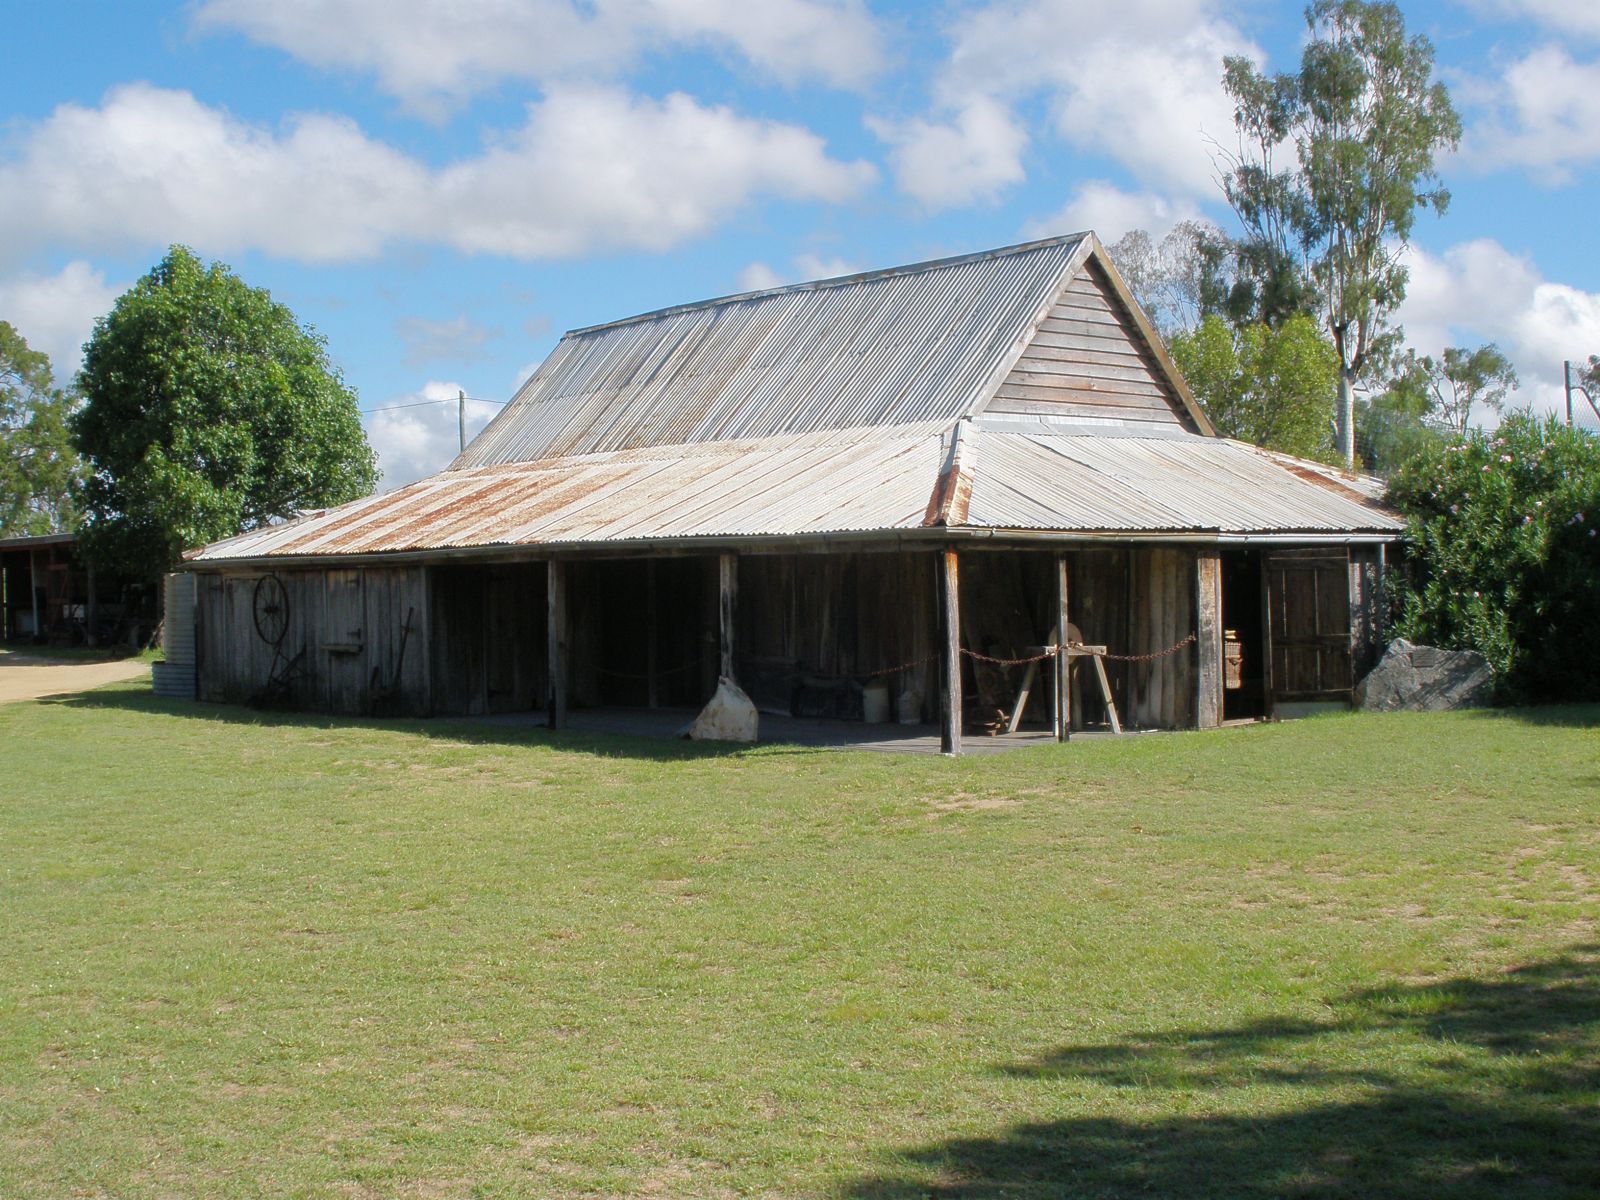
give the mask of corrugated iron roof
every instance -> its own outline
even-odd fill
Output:
[[[968,465],[974,479],[965,523],[976,527],[1087,532],[1261,534],[1398,533],[1404,522],[1376,504],[1374,486],[1321,466],[1228,439],[1189,436],[1165,437],[1107,436],[1097,433],[1010,432],[985,426],[969,439]]]
[[[1079,234],[978,254],[722,298],[569,332],[511,402],[451,466],[456,469],[603,451],[959,418],[1012,357],[1061,286],[1087,236]]]
[[[448,471],[380,497],[373,497],[208,546],[190,560],[202,563],[264,558],[628,542],[713,536],[726,538],[855,533],[918,527],[942,458],[941,425],[926,423],[887,429],[834,431],[763,439],[608,452]]]
[[[918,531],[935,538],[945,531],[926,526],[940,473],[950,465],[950,425],[926,423],[617,451],[448,471],[401,489],[209,546],[190,559],[199,564],[323,556],[481,549],[595,546],[695,538],[738,539]],[[959,528],[1071,533],[1195,536],[1273,534],[1394,534],[1403,522],[1379,508],[1345,477],[1237,442],[1196,436],[1108,437],[1096,433],[1012,432],[973,422],[961,442],[960,472],[971,484]]]

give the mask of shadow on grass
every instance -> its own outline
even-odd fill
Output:
[[[761,746],[754,748],[732,743],[698,742],[674,738],[607,733],[552,732],[540,725],[459,718],[380,718],[346,717],[167,699],[153,695],[148,689],[114,686],[43,699],[40,704],[95,710],[111,710],[171,716],[220,724],[261,728],[352,729],[413,733],[431,739],[478,745],[541,747],[601,757],[674,761],[735,758],[755,753],[816,752],[809,747]]]
[[[1139,1120],[1099,1116],[1015,1125],[991,1137],[959,1139],[898,1153],[907,1170],[856,1181],[848,1195],[879,1200],[931,1197],[1155,1196],[1188,1198],[1246,1196],[1332,1197],[1594,1197],[1600,1191],[1600,948],[1586,944],[1550,960],[1493,977],[1359,991],[1338,999],[1328,1022],[1265,1021],[1232,1028],[1150,1034],[1111,1045],[1065,1047],[1039,1060],[1002,1067],[1002,1073],[1025,1080],[1086,1080],[1131,1091],[1130,1106],[1208,1107],[1209,1114]],[[1217,1115],[1232,1097],[1260,1108]]]
[[[1600,728],[1600,704],[1572,704],[1568,705],[1541,705],[1473,710],[1471,715],[1484,719],[1511,720],[1534,726],[1572,728]]]

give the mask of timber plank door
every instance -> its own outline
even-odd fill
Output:
[[[1352,674],[1349,553],[1347,548],[1318,548],[1270,551],[1263,558],[1264,588],[1266,594],[1269,679],[1267,688],[1269,707],[1309,702],[1352,701],[1354,683]]]
[[[367,693],[366,672],[368,668],[364,573],[358,569],[332,569],[324,573],[323,620],[320,654],[325,668],[325,696],[328,710],[335,713],[357,714],[362,712]]]

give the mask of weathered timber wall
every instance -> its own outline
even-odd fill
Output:
[[[474,715],[532,710],[544,707],[547,674],[545,566],[541,563],[433,567],[429,571],[435,634],[430,649],[433,683],[432,710],[441,714]]]
[[[1132,552],[1130,624],[1126,653],[1138,655],[1162,652],[1195,631],[1194,551],[1178,549],[1143,549]],[[1191,728],[1196,724],[1193,651],[1187,648],[1148,662],[1129,664],[1127,682],[1129,700],[1124,711],[1125,723],[1142,728]]]
[[[1112,419],[1136,424],[1161,426],[1184,425],[1182,406],[1098,267],[1092,266],[1069,283],[987,408],[992,412]]]
[[[430,712],[429,605],[423,569],[411,567],[240,573],[198,573],[196,609],[199,697],[207,701],[269,705],[330,713],[420,715]],[[282,597],[260,621],[270,631],[281,620],[284,631],[276,646],[268,642],[257,627],[258,595]],[[278,586],[260,584],[269,573]]]
[[[788,711],[794,705],[796,688],[825,692],[829,686],[868,682],[871,673],[926,658],[937,652],[935,554],[868,553],[828,555],[748,555],[739,557],[737,640],[739,679],[759,705]],[[936,711],[936,665],[931,662],[885,677],[894,696],[909,682],[924,694],[923,718]]]

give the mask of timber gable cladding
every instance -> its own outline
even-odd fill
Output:
[[[295,681],[294,702],[341,711],[486,712],[559,704],[687,703],[716,679],[719,655],[754,672],[771,704],[788,689],[809,695],[939,653],[939,645],[1009,651],[1054,641],[1058,611],[1033,594],[1076,572],[1083,636],[1118,651],[1152,655],[1191,634],[1207,639],[1200,668],[1192,651],[1110,672],[1125,717],[1158,727],[1216,723],[1223,700],[1194,691],[1215,684],[1229,599],[1245,543],[1379,544],[1402,525],[1376,504],[1374,484],[1217,437],[1092,233],[950,259],[685,305],[568,333],[491,425],[443,472],[394,491],[221,542],[193,554],[189,569],[233,578],[280,572],[301,590],[305,679]],[[242,592],[208,610],[204,696],[244,698],[272,656],[220,640],[218,624],[239,623]],[[975,704],[993,703],[997,674],[958,665]],[[958,629],[939,631],[931,606],[935,584],[950,592],[934,609],[960,614]],[[959,602],[968,591],[1012,616],[976,616]],[[912,690],[932,698],[939,690],[925,665]],[[735,555],[764,555],[767,570],[751,559],[741,584]],[[891,580],[871,603],[855,592]]]
[[[1013,367],[984,408],[985,412],[1113,421],[1199,431],[1172,382],[1099,263],[1092,260],[1067,281]]]

